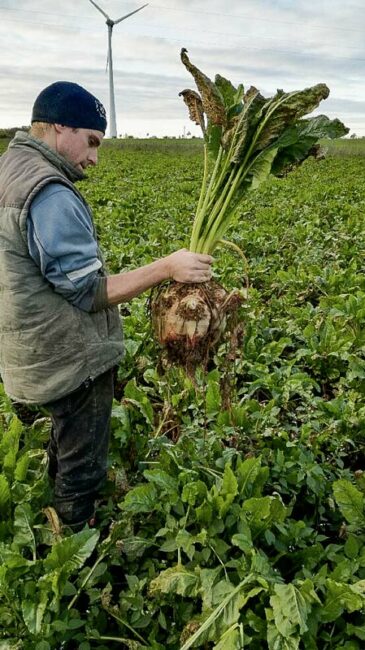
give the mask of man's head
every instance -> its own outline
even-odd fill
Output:
[[[75,83],[63,81],[58,81],[45,88],[37,97],[33,106],[31,122],[40,122],[53,124],[57,123],[69,127],[90,129],[100,131],[105,134],[107,124],[105,108],[98,99],[81,86]]]
[[[85,89],[77,84],[70,82],[59,81],[52,84],[44,89],[38,96],[33,106],[31,134],[43,140],[81,170],[97,162],[97,148],[101,143],[107,125],[105,109],[99,100]]]

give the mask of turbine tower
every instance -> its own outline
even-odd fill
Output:
[[[117,24],[146,7],[148,3],[114,21],[109,17],[105,11],[98,6],[94,0],[89,0],[101,13],[106,19],[106,24],[108,28],[108,55],[109,77],[109,103],[110,121],[109,132],[111,138],[117,137],[116,115],[115,108],[114,83],[113,74],[112,45],[112,35],[113,27]]]

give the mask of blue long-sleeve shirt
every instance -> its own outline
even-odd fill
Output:
[[[106,279],[98,273],[102,265],[97,254],[97,245],[90,216],[83,203],[77,195],[61,183],[50,183],[39,192],[31,204],[27,220],[27,236],[30,255],[54,290],[74,305],[86,311],[97,311],[108,306],[106,294]]]

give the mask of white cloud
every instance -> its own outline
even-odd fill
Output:
[[[237,82],[258,86],[265,95],[271,95],[278,87],[291,90],[323,81],[329,85],[332,94],[320,110],[331,116],[338,116],[359,134],[365,135],[365,124],[362,117],[365,98],[363,71],[365,56],[364,30],[365,8],[357,1],[324,0],[315,2],[308,0],[231,0],[228,6],[223,0],[214,0],[197,4],[196,0],[159,0],[114,27],[113,44],[118,130],[141,135],[152,131],[159,135],[170,134],[174,128],[179,135],[184,127],[198,134],[197,128],[187,122],[185,108],[177,95],[182,88],[193,85],[192,79],[180,63],[179,52],[182,46],[187,47],[192,60],[210,76],[218,72]],[[20,0],[16,3],[2,0],[0,11],[0,127],[28,124],[33,100],[44,86],[58,79],[67,79],[83,84],[108,106],[108,78],[105,73],[107,33],[104,17],[86,0],[57,2],[53,0]],[[99,0],[99,4],[114,20],[144,4],[114,0]]]

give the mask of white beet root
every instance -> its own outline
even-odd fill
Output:
[[[152,319],[155,336],[159,342],[167,351],[170,359],[185,364],[205,362],[209,351],[219,339],[226,326],[226,314],[243,301],[239,291],[228,294],[226,290],[214,281],[205,283],[193,285],[174,283],[161,287],[155,295],[152,301]]]

